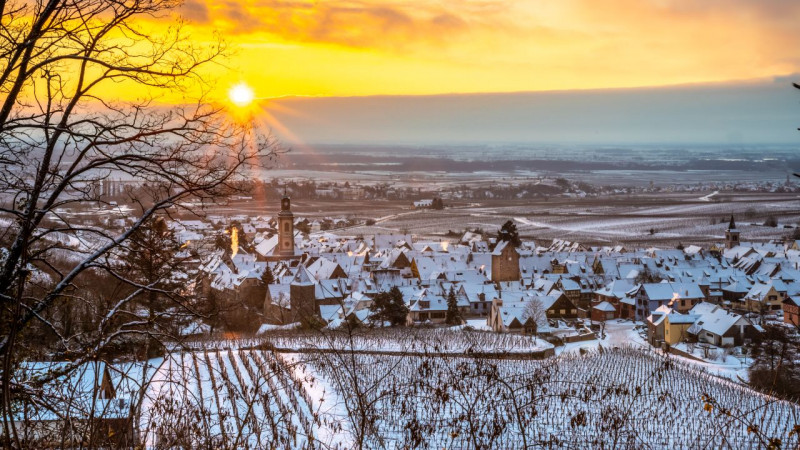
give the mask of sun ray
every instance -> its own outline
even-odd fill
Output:
[[[231,88],[228,93],[230,101],[235,105],[241,107],[249,106],[255,99],[255,94],[252,88],[242,81]]]

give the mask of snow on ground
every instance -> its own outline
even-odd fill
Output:
[[[520,361],[502,360],[491,365],[507,383],[494,383],[479,360],[467,358],[438,358],[392,355],[354,355],[355,376],[360,387],[381,386],[379,391],[363,391],[375,415],[375,421],[367,442],[377,447],[409,446],[409,430],[419,424],[436,424],[418,434],[422,448],[470,448],[475,446],[469,434],[469,426],[501,425],[496,436],[486,432],[480,434],[481,444],[487,448],[522,448],[520,437],[523,433],[531,440],[541,439],[552,444],[569,442],[573,448],[625,447],[666,448],[752,448],[758,445],[758,437],[746,428],[749,423],[757,423],[765,435],[786,437],[797,415],[798,407],[790,402],[775,401],[747,388],[680,363],[666,365],[663,358],[643,347],[608,349],[602,353],[594,352],[582,356],[568,355],[544,361]],[[623,420],[622,432],[636,437],[635,441],[618,442],[615,433],[599,433],[607,419],[607,412],[621,409],[630,413],[631,420]],[[721,408],[729,409],[745,420],[725,422],[724,435],[720,430],[719,416],[708,413],[701,400],[705,394],[713,398]],[[633,322],[612,324],[611,333],[604,341],[611,343],[621,342],[633,332]],[[315,374],[332,378],[343,370],[338,365],[311,363],[310,368]],[[334,395],[355,401],[353,390],[345,381],[345,386],[334,386]],[[512,397],[525,407],[515,415],[507,413],[514,410],[508,399]],[[472,422],[475,411],[481,411],[492,420]],[[543,374],[550,374],[536,381],[538,388],[529,388],[524,384]],[[580,412],[583,425],[575,425],[574,418]],[[798,442],[789,435],[785,442],[790,445]],[[549,395],[540,395],[539,388],[546,389]],[[437,395],[429,395],[435,387]]]
[[[580,342],[569,343],[555,348],[556,355],[580,353],[580,349],[589,350],[597,350],[599,344],[607,349],[617,347],[631,346],[649,349],[658,354],[663,354],[660,350],[650,346],[634,328],[637,324],[628,320],[617,319],[606,322],[605,328],[606,338]],[[693,366],[704,369],[711,374],[737,382],[747,382],[749,365],[753,362],[751,358],[740,358],[729,354],[724,361],[719,361],[715,358],[704,361],[700,361],[671,353],[671,357]],[[698,346],[693,354],[696,358],[703,358],[703,352]],[[675,348],[688,352],[685,344],[677,344]],[[714,348],[711,353],[716,354],[720,349]]]
[[[655,219],[647,218],[644,219],[628,218],[616,220],[605,220],[599,223],[595,220],[579,223],[572,222],[568,225],[562,225],[551,223],[533,221],[520,217],[513,218],[524,225],[542,228],[546,228],[580,233],[587,232],[598,234],[618,236],[636,236],[642,234],[637,232],[627,230],[622,227],[629,228],[636,225],[649,226],[649,224],[658,224],[662,226],[666,222],[684,221],[686,219],[680,218],[659,218]]]
[[[270,351],[262,350],[205,350],[201,352],[176,352],[167,356],[153,377],[144,394],[140,421],[145,447],[170,446],[170,440],[180,435],[197,447],[262,448],[308,448],[311,441],[320,433],[310,406],[310,400],[299,387],[306,380],[294,377],[284,361]],[[186,422],[190,416],[192,422]]]
[[[350,394],[348,388],[336,384],[337,374],[344,370],[323,355],[294,353],[274,353],[267,350],[235,349],[238,340],[197,352],[167,357],[150,384],[143,408],[149,412],[159,400],[158,394],[167,394],[176,399],[195,397],[210,413],[210,420],[232,431],[241,430],[249,435],[246,443],[257,447],[270,439],[270,433],[261,424],[271,412],[291,417],[281,434],[298,437],[283,442],[288,447],[303,448],[306,435],[325,448],[352,448],[356,440],[345,401]],[[702,392],[711,392],[719,400],[748,411],[761,406],[762,396],[742,386],[748,369],[739,358],[729,356],[723,361],[698,361],[671,355],[677,364],[665,371],[660,368],[661,352],[647,344],[641,333],[642,324],[626,320],[611,320],[604,324],[605,338],[567,344],[556,349],[558,357],[543,361],[502,361],[496,363],[502,375],[513,381],[526,371],[552,368],[576,389],[588,380],[645,387],[648,393],[661,388],[650,372],[658,371],[667,377],[665,385],[682,387],[674,390],[667,424],[688,413],[697,425],[689,435],[703,436],[712,429],[700,423],[708,419],[697,400]],[[409,417],[398,411],[400,403],[422,419],[448,420],[459,411],[455,402],[440,410],[441,416],[429,416],[434,405],[426,403],[427,396],[413,397],[408,381],[419,376],[421,370],[434,370],[427,378],[450,376],[468,366],[448,366],[457,362],[478,361],[468,358],[443,358],[385,354],[360,354],[354,356],[358,378],[386,389],[387,397],[378,401],[378,433],[390,442],[402,442],[404,423]],[[543,339],[533,340],[524,336],[462,331],[452,329],[416,330],[413,340],[403,341],[403,335],[381,331],[374,334],[378,339],[357,341],[354,348],[366,350],[408,350],[409,342],[426,343],[416,349],[445,348],[456,353],[472,340],[478,339],[479,348],[501,351],[519,344],[518,340],[548,345]],[[769,420],[769,426],[776,430],[785,425],[784,413],[795,407],[781,403],[767,406],[774,411],[754,414],[754,420]],[[658,434],[651,443],[656,447],[673,445],[678,447],[694,441],[689,438],[653,429],[646,432]],[[555,399],[542,410],[551,412],[546,417],[568,417],[583,404],[562,405],[563,401]],[[638,401],[639,413],[661,417],[663,412],[644,398],[610,400],[602,396],[592,402]],[[586,437],[565,423],[546,423],[531,419],[542,433],[556,425],[560,433],[575,433],[574,438]],[[300,333],[277,330],[266,338],[274,343],[287,341]],[[427,443],[447,445],[449,434],[438,430],[425,437]],[[735,441],[746,446],[752,437],[746,431],[737,430]],[[498,444],[514,446],[517,432],[512,429]],[[486,327],[485,319],[474,319],[461,326]],[[255,394],[251,418],[247,417],[251,388]],[[594,408],[587,409],[591,421],[597,420]],[[217,424],[211,434],[225,433]],[[590,350],[589,355],[579,356],[580,349]],[[603,354],[597,354],[598,345],[604,348]],[[702,350],[695,350],[694,355],[702,357]],[[450,396],[462,395],[454,390]],[[317,334],[318,343],[325,340]],[[148,435],[152,445],[154,436]]]
[[[698,358],[704,359],[704,361],[699,361],[678,355],[673,355],[677,358],[691,365],[706,369],[709,373],[738,382],[747,382],[749,375],[749,368],[752,363],[752,358],[740,358],[733,355],[725,355],[723,362],[716,359],[705,359],[704,354],[700,347],[696,347],[691,353],[684,342],[673,346],[682,351],[689,353]],[[713,348],[709,353],[714,354],[723,349]]]
[[[318,415],[320,420],[317,430],[316,440],[326,448],[352,448],[354,444],[353,436],[349,430],[350,424],[348,412],[344,403],[328,380],[319,374],[312,374],[304,363],[304,355],[298,354],[283,354],[282,358],[294,372],[295,379],[303,380],[303,388],[310,398],[312,411]]]
[[[468,319],[464,325],[455,326],[450,329],[462,329],[466,327],[469,327],[475,330],[484,331],[492,331],[492,328],[487,324],[487,320],[485,318],[481,319]]]
[[[634,328],[635,323],[628,320],[617,319],[608,321],[605,323],[605,339],[595,339],[587,341],[568,343],[563,346],[555,347],[556,355],[567,354],[578,354],[581,349],[588,350],[597,350],[599,345],[607,349],[616,347],[620,348],[625,346],[646,347],[647,345],[645,341]]]
[[[719,194],[719,191],[715,191],[705,196],[699,198],[698,200],[703,201],[709,202],[713,199],[712,198]]]
[[[261,335],[269,331],[278,330],[290,330],[300,328],[301,324],[298,322],[284,325],[262,324],[257,331],[255,335]]]
[[[746,382],[748,378],[748,370],[752,360],[729,355],[722,361],[711,359],[704,361],[699,361],[671,353],[671,357],[696,367],[706,369],[708,373],[732,380],[736,382]],[[633,330],[635,323],[625,320],[615,320],[606,322],[606,339],[600,342],[606,347],[620,347],[624,345],[633,345],[648,348],[657,353],[662,354],[661,351],[649,345],[638,332]],[[702,358],[703,354],[699,347],[695,347],[694,357]],[[678,350],[689,352],[685,344],[679,344],[675,346]],[[713,348],[711,352],[715,354],[722,349]],[[590,341],[595,343],[595,349],[597,341]]]
[[[381,329],[368,330],[363,334],[359,331],[352,335],[346,332],[330,330],[323,333],[264,334],[265,339],[277,349],[300,352],[306,350],[353,350],[361,352],[431,353],[463,354],[467,352],[492,353],[496,352],[513,353],[527,353],[544,351],[553,347],[549,342],[524,335],[448,329],[418,329],[410,328],[405,330]]]

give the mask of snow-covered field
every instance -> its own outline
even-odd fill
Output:
[[[800,419],[800,406],[770,398],[677,361],[658,356],[646,350],[628,347],[585,355],[569,355],[546,361],[521,361],[358,355],[352,359],[326,357],[306,362],[310,371],[336,388],[340,407],[350,411],[353,437],[361,436],[367,443],[389,448],[419,447],[428,448],[512,448],[553,446],[571,448],[748,448],[761,446],[763,439],[780,438],[787,448],[799,445],[798,437],[788,433]],[[361,420],[368,420],[368,426],[360,428]],[[360,405],[370,405],[371,409],[362,411]],[[759,433],[747,430],[755,425]]]
[[[303,379],[285,363],[281,357],[269,351],[229,349],[199,352],[176,353],[166,358],[149,385],[142,405],[141,426],[147,447],[176,448],[301,448],[316,447],[316,440],[325,426],[313,409],[307,386],[314,387],[313,378]]]
[[[744,240],[764,240],[780,238],[790,233],[800,220],[800,199],[794,194],[721,193],[704,195],[668,192],[661,194],[647,194],[576,199],[561,198],[521,200],[496,200],[488,199],[466,205],[462,204],[440,211],[425,210],[388,212],[382,209],[378,216],[369,211],[361,211],[361,215],[379,220],[374,226],[356,226],[347,229],[347,233],[358,234],[384,233],[388,231],[407,232],[426,238],[440,238],[449,230],[459,233],[466,229],[482,228],[491,234],[506,221],[515,219],[520,234],[547,243],[556,238],[587,243],[634,243],[638,245],[706,243],[722,241],[729,216],[734,213]],[[776,218],[779,227],[762,226],[768,216]]]
[[[409,328],[402,331],[394,329],[371,329],[363,331],[357,329],[350,333],[338,330],[312,333],[291,332],[287,333],[273,332],[265,335],[265,341],[276,348],[284,350],[331,350],[350,349],[361,352],[426,353],[461,355],[467,353],[525,354],[553,349],[553,345],[543,340],[528,336],[456,329],[421,329]]]
[[[763,439],[780,438],[785,448],[796,448],[800,443],[791,429],[800,422],[800,406],[760,394],[740,384],[717,377],[700,366],[658,354],[644,346],[631,347],[624,344],[636,334],[630,322],[609,322],[600,352],[593,340],[588,354],[580,355],[575,349],[545,360],[493,359],[469,357],[463,353],[465,340],[452,339],[452,347],[427,334],[431,341],[417,349],[451,350],[452,356],[427,356],[399,351],[386,354],[366,354],[341,351],[352,343],[320,339],[322,351],[288,353],[220,346],[215,350],[176,353],[166,358],[148,387],[141,419],[149,445],[189,443],[193,446],[250,448],[510,448],[556,446],[570,448],[747,448],[763,446]],[[410,341],[396,338],[393,344],[387,334],[380,340],[351,341],[356,350],[404,350]],[[513,348],[517,335],[506,341],[484,341],[482,348]],[[444,330],[427,330],[445,334],[488,335]],[[290,338],[281,336],[274,345]]]

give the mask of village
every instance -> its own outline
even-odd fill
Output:
[[[295,219],[288,196],[283,198],[281,211],[273,217],[240,220],[230,229],[234,236],[232,247],[213,248],[205,259],[198,259],[198,288],[204,297],[250,310],[248,323],[230,324],[229,332],[261,332],[283,326],[384,326],[383,320],[373,318],[375,296],[396,287],[401,292],[405,308],[404,326],[445,326],[464,325],[480,330],[541,336],[558,345],[579,341],[599,342],[606,321],[630,321],[649,345],[700,360],[725,359],[724,355],[746,356],[747,346],[768,322],[794,329],[800,322],[798,311],[800,288],[800,249],[797,242],[748,242],[736,227],[735,218],[731,216],[723,242],[707,248],[691,245],[675,249],[608,247],[592,247],[561,240],[545,243],[511,239],[498,241],[497,233],[481,235],[468,231],[458,238],[436,241],[416,240],[413,235],[392,234],[352,237],[339,236],[330,231],[300,232],[311,225],[307,218]],[[183,241],[213,241],[216,232],[208,221],[184,221],[171,224]],[[211,332],[212,326],[192,323],[191,333]],[[503,226],[515,233],[513,220]]]
[[[104,354],[80,364],[46,388],[69,403],[61,404],[102,442],[159,444],[180,438],[187,425],[171,421],[169,414],[196,414],[248,436],[251,448],[276,439],[296,439],[288,447],[351,445],[354,436],[336,432],[350,413],[342,410],[358,385],[373,376],[369,364],[397,364],[412,372],[416,364],[457,364],[463,357],[478,368],[484,361],[501,360],[509,374],[535,372],[544,367],[572,367],[569,390],[581,385],[582,376],[641,379],[641,368],[674,360],[675,376],[700,380],[677,393],[687,403],[710,386],[724,390],[727,382],[744,392],[724,395],[750,403],[775,372],[764,373],[765,365],[792,357],[779,353],[780,345],[797,346],[800,323],[800,249],[792,193],[768,194],[773,210],[753,212],[751,194],[730,193],[703,192],[669,198],[640,196],[584,202],[566,191],[559,200],[541,200],[525,212],[518,203],[489,198],[480,203],[458,203],[444,194],[381,203],[377,200],[309,200],[299,184],[273,185],[265,201],[239,194],[208,205],[183,204],[187,210],[203,207],[204,212],[158,216],[145,223],[131,248],[112,253],[110,267],[138,271],[142,283],[151,283],[161,294],[130,303],[127,314],[154,322],[161,338],[125,337]],[[121,200],[136,187],[109,181],[101,185],[104,205],[58,211],[86,229],[122,230],[130,225],[135,206]],[[48,442],[68,425],[52,413],[29,404],[18,418],[33,442]],[[68,355],[44,354],[42,358],[23,361],[20,372],[36,378],[69,367]],[[104,242],[81,231],[51,234],[53,245],[76,252],[91,252]],[[90,331],[96,323],[79,319],[86,309],[64,310],[65,324]],[[268,439],[262,426],[271,420],[287,429]],[[212,445],[228,442],[225,430],[211,427]],[[295,411],[288,422],[270,416],[269,410]],[[677,211],[696,220],[667,227]],[[397,421],[387,420],[381,429],[398,439]],[[698,437],[717,425],[696,419]],[[612,371],[601,369],[607,358],[621,358]],[[329,360],[345,353],[361,358],[350,362]],[[260,406],[251,388],[272,399]],[[791,392],[791,375],[781,375],[786,392]],[[45,271],[33,270],[32,279],[48,280]],[[335,387],[330,384],[345,372],[351,377]],[[248,420],[246,409],[259,407],[264,410]],[[794,410],[794,404],[779,403],[778,411]],[[102,285],[88,286],[88,292],[104,293]],[[197,401],[179,400],[183,389]],[[565,238],[530,238],[545,233]],[[155,272],[147,259],[156,254]],[[575,189],[576,183],[564,182],[565,190]],[[590,238],[587,244],[565,237]],[[433,433],[430,443],[446,438]],[[651,381],[644,376],[637,389]],[[653,403],[642,398],[643,409]],[[396,420],[415,420],[413,414]],[[630,233],[621,228],[636,224]]]
[[[272,214],[156,220],[178,245],[172,277],[177,290],[211,313],[179,316],[169,307],[163,330],[175,330],[161,350],[127,353],[82,364],[66,378],[48,387],[68,401],[64,406],[103,443],[145,442],[151,445],[178,440],[188,425],[170,420],[170,414],[198,414],[210,423],[220,423],[247,436],[249,447],[280,439],[289,447],[350,445],[354,435],[337,433],[348,413],[342,410],[353,389],[370,378],[370,364],[335,360],[339,352],[412,369],[417,361],[501,360],[511,373],[524,373],[550,361],[592,375],[605,358],[622,358],[613,371],[589,377],[641,377],[640,368],[669,355],[682,377],[702,377],[675,394],[689,402],[695,391],[722,388],[725,379],[746,392],[724,395],[751,403],[751,365],[764,350],[769,331],[778,328],[796,342],[800,316],[800,240],[750,242],[729,216],[722,241],[712,246],[680,245],[676,248],[595,246],[557,239],[543,242],[520,238],[516,224],[525,222],[510,218],[498,229],[433,240],[400,233],[350,236],[346,228],[322,230],[320,221],[294,214],[288,192]],[[51,442],[50,437],[66,425],[56,415],[28,405],[18,418],[32,442]],[[68,366],[67,361],[25,361],[23,373],[44,375]],[[317,383],[327,383],[350,370],[353,376],[319,398]],[[440,198],[413,201],[411,210],[443,209]],[[265,420],[286,429],[270,438],[261,431]],[[224,430],[211,428],[212,443],[228,442]],[[291,419],[275,419],[267,410],[292,411]],[[249,391],[253,388],[265,394],[263,407]],[[264,408],[250,420],[240,409]],[[392,437],[399,433],[389,420],[382,428]],[[698,418],[693,424],[701,431],[714,425]],[[196,401],[179,400],[181,390],[192,393]],[[779,411],[795,408],[786,402],[775,404]],[[781,411],[773,427],[783,428]],[[569,376],[570,383],[580,383],[578,374]],[[80,240],[67,240],[64,245],[78,246]],[[436,388],[447,389],[448,383],[441,380]]]

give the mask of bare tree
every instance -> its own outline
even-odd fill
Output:
[[[9,447],[19,440],[13,421],[14,404],[30,393],[35,383],[44,383],[102,355],[104,350],[126,334],[151,334],[148,324],[130,311],[131,304],[142,294],[159,291],[157,282],[140,283],[118,270],[118,248],[154,215],[172,210],[188,199],[203,201],[234,190],[247,172],[264,166],[277,152],[276,142],[249,127],[228,120],[223,107],[206,103],[209,87],[200,70],[226,52],[224,42],[198,47],[187,37],[180,20],[160,34],[151,34],[141,23],[170,17],[179,0],[0,0],[0,205],[4,231],[0,232],[0,372],[4,444]],[[133,223],[118,230],[88,225],[69,214],[69,208],[110,205],[101,186],[109,177],[131,181],[124,192],[135,207]],[[71,362],[35,380],[12,377],[21,356],[47,358],[66,356]],[[65,328],[65,321],[57,320],[62,310],[82,306],[80,330]],[[110,89],[144,93],[136,100],[122,102],[103,97]],[[173,107],[162,102],[164,94],[185,99]],[[40,336],[57,341],[54,347],[41,346]],[[57,346],[59,354],[49,352]]]
[[[538,335],[538,325],[546,321],[546,309],[541,299],[534,297],[525,304],[523,316],[525,320],[531,319],[536,326],[537,330],[533,333]]]

